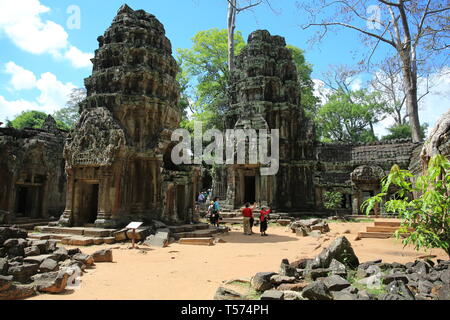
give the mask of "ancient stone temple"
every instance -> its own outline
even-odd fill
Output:
[[[220,168],[215,171],[214,193],[225,201],[231,208],[239,208],[246,202],[256,202],[269,205],[278,211],[285,211],[301,213],[326,212],[323,202],[323,194],[328,191],[340,191],[343,195],[341,212],[347,214],[359,214],[363,201],[379,192],[381,187],[380,181],[396,163],[406,170],[410,165],[414,153],[421,150],[421,144],[415,144],[408,140],[392,141],[384,143],[360,144],[325,144],[315,141],[314,123],[306,117],[303,109],[300,104],[296,67],[284,39],[279,36],[271,36],[268,31],[259,30],[252,33],[249,37],[247,45],[236,59],[236,70],[232,75],[231,99],[230,110],[227,115],[227,128],[280,129],[280,171],[274,176],[260,176],[259,165],[227,165],[224,170]]]
[[[340,144],[336,143],[324,144],[317,144],[316,149],[317,160],[316,169],[314,175],[314,183],[316,207],[318,211],[324,210],[323,199],[323,194],[327,191],[340,191],[343,195],[341,212],[348,214],[361,214],[360,208],[363,202],[381,191],[381,180],[387,175],[394,164],[398,165],[404,169],[408,169],[414,152],[421,144],[413,143],[409,140],[394,140],[386,142],[378,142],[366,144]]]
[[[279,129],[280,158],[279,171],[275,176],[261,176],[260,167],[253,165],[231,165],[226,170],[227,188],[226,198],[229,204],[235,207],[240,206],[244,203],[256,201],[263,204],[269,204],[279,209],[313,210],[314,204],[313,198],[314,144],[314,125],[311,120],[306,117],[304,111],[300,106],[300,98],[296,66],[283,38],[279,36],[271,36],[268,31],[260,30],[252,33],[249,37],[247,45],[236,59],[236,70],[232,75],[231,104],[227,119],[228,128]]]
[[[142,220],[161,219],[167,221],[181,222],[188,221],[199,179],[198,169],[191,167],[177,167],[171,161],[171,133],[178,127],[181,117],[177,107],[179,92],[176,76],[178,68],[172,53],[170,41],[166,37],[163,25],[152,15],[142,10],[134,11],[125,4],[119,10],[110,27],[98,38],[99,46],[93,59],[93,73],[85,82],[88,97],[80,104],[81,118],[72,134],[68,137],[64,150],[68,180],[67,188],[66,209],[60,219],[61,224],[73,226],[116,226],[132,220]]]
[[[40,219],[46,219],[59,216],[64,209],[66,181],[64,170],[64,160],[62,155],[65,137],[67,133],[58,129],[55,121],[50,115],[44,123],[42,129],[25,128],[23,131],[12,128],[0,128],[0,223],[11,223],[19,220]]]

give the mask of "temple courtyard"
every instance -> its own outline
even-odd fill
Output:
[[[81,279],[81,286],[75,290],[67,290],[64,294],[56,295],[42,294],[29,299],[32,300],[81,300],[112,299],[129,300],[135,299],[180,300],[212,300],[216,290],[227,281],[235,279],[248,279],[259,272],[278,272],[281,260],[287,258],[290,262],[305,258],[312,258],[317,255],[337,237],[344,236],[349,240],[361,263],[381,259],[387,263],[407,263],[427,255],[437,256],[432,261],[448,258],[442,250],[436,250],[416,252],[413,247],[404,247],[401,241],[393,239],[366,239],[356,240],[358,233],[373,225],[373,222],[366,222],[329,222],[330,232],[318,238],[310,237],[300,237],[285,227],[274,224],[269,226],[269,237],[262,237],[257,233],[251,236],[244,236],[239,225],[233,226],[227,235],[220,235],[220,239],[226,241],[212,246],[184,245],[175,242],[164,248],[152,248],[140,245],[138,249],[130,250],[130,243],[95,246],[83,248],[83,252],[90,254],[102,248],[112,248],[114,263],[96,264],[94,268],[86,270]],[[259,231],[255,226],[254,231]]]

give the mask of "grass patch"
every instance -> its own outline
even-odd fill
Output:
[[[370,223],[374,222],[374,219],[366,218],[360,218],[362,219],[355,218],[351,218],[349,219],[345,219],[333,220],[331,219],[327,220],[327,223],[331,224],[332,223]]]
[[[237,286],[243,289],[243,295],[245,300],[260,300],[262,293],[261,293],[257,291],[252,288],[250,283],[238,281],[234,281],[228,284],[231,285]]]
[[[357,271],[352,270],[348,272],[347,276],[347,280],[351,285],[359,290],[363,290],[372,295],[374,295],[378,296],[382,294],[387,293],[386,288],[386,286],[382,284],[381,283],[380,288],[370,288],[363,284],[357,282],[363,278],[357,278]]]

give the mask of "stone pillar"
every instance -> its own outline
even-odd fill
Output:
[[[112,176],[106,175],[103,179],[99,181],[98,202],[98,211],[97,218],[95,222],[95,226],[107,228],[110,227],[112,228],[116,226],[116,222],[112,216],[112,210],[110,198],[110,192],[111,188]]]
[[[50,178],[50,174],[48,172],[45,181],[43,182],[41,199],[42,199],[41,213],[41,217],[44,218],[49,218],[48,205],[49,184],[48,181],[54,180]]]
[[[59,224],[63,226],[71,226],[73,222],[72,212],[73,210],[73,203],[75,187],[74,185],[75,183],[74,176],[72,170],[68,170],[67,173],[67,181],[66,200],[66,204],[65,209],[59,220]]]
[[[359,215],[359,210],[360,204],[362,197],[361,191],[357,190],[355,190],[354,194],[353,192],[353,197],[352,214],[355,215]]]

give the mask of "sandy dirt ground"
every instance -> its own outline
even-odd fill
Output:
[[[141,250],[129,250],[130,244],[110,245],[81,248],[86,253],[91,253],[102,248],[114,248],[113,253],[114,263],[98,263],[95,268],[89,270],[84,274],[79,288],[61,295],[40,295],[31,300],[80,300],[113,299],[126,300],[130,299],[147,300],[210,300],[219,286],[225,281],[237,278],[249,278],[258,272],[272,271],[277,272],[283,258],[287,258],[291,261],[302,258],[311,258],[318,254],[335,238],[342,235],[347,236],[361,262],[380,259],[386,262],[407,263],[423,255],[432,254],[443,260],[447,258],[440,250],[417,252],[411,247],[404,248],[400,241],[393,239],[363,239],[355,242],[356,234],[374,223],[330,223],[331,232],[320,239],[308,237],[298,237],[294,234],[286,231],[285,227],[269,227],[269,237],[261,237],[258,233],[251,236],[243,235],[241,230],[237,226],[228,235],[220,237],[227,243],[219,243],[211,247],[173,244],[166,248],[157,249],[141,246]],[[350,230],[350,234],[343,233]],[[259,231],[255,226],[254,231]]]

